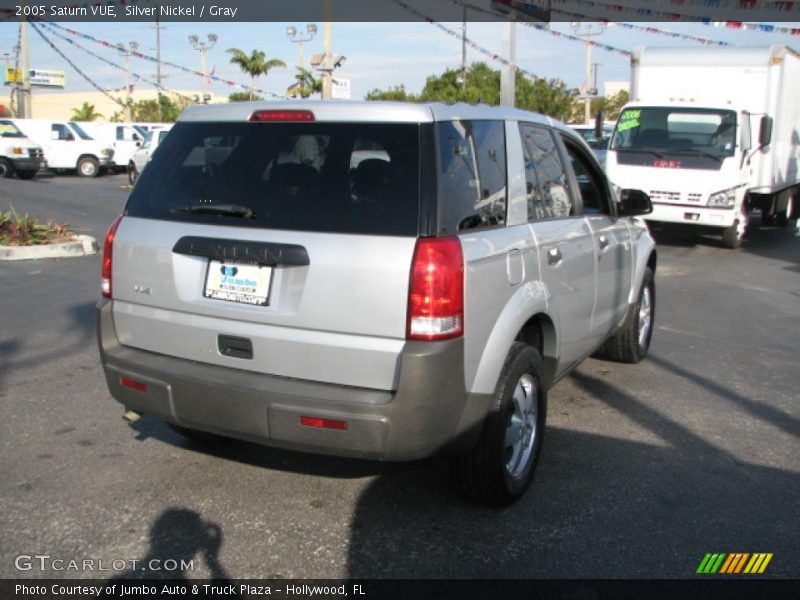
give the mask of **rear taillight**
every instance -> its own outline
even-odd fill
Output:
[[[276,121],[291,122],[311,122],[316,120],[313,112],[308,110],[279,110],[271,109],[269,110],[258,110],[252,113],[249,119],[252,122],[272,122]]]
[[[103,297],[108,298],[112,298],[112,276],[113,254],[113,243],[116,232],[122,219],[122,215],[118,215],[114,220],[109,228],[105,238],[102,265],[102,275],[101,292]]]
[[[441,340],[460,337],[464,330],[464,311],[463,307],[464,285],[464,268],[462,248],[458,237],[445,237],[441,238],[421,238],[417,240],[411,269],[409,293],[407,328],[407,340]]]

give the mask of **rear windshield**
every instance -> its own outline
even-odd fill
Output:
[[[419,124],[313,123],[228,123],[178,123],[166,136],[143,171],[129,198],[125,213],[131,216],[189,222],[310,231],[412,236],[418,233],[419,197]]]

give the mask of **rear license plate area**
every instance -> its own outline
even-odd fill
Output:
[[[207,270],[203,292],[204,297],[218,300],[258,306],[268,306],[273,272],[273,267],[237,261],[222,261],[210,258]]]

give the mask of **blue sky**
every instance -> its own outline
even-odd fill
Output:
[[[351,80],[353,98],[360,98],[371,89],[403,84],[410,92],[421,90],[427,76],[460,65],[461,41],[426,22],[394,22],[390,23],[333,23],[333,43],[335,53],[347,56],[347,63],[335,74]],[[218,76],[246,84],[250,81],[236,66],[230,64],[226,49],[234,46],[249,52],[256,48],[287,63],[288,68],[275,70],[255,83],[257,87],[281,94],[286,91],[298,60],[298,45],[288,41],[285,31],[289,24],[305,29],[305,23],[190,23],[168,22],[162,24],[162,59],[200,70],[200,55],[188,43],[188,35],[195,34],[204,39],[208,33],[216,33],[220,39],[208,55],[208,64]],[[583,84],[585,65],[585,44],[517,24],[517,64],[538,76],[561,78],[572,88]],[[786,44],[800,51],[800,36],[732,29],[687,23],[636,23],[640,26],[652,25],[660,29],[741,45]],[[155,29],[147,23],[72,23],[65,26],[113,43],[137,41],[142,52],[155,55]],[[60,40],[53,38],[57,46],[95,81],[106,88],[120,88],[124,83],[124,73],[97,60]],[[645,45],[699,45],[665,36],[611,26],[598,38],[598,42],[626,50]],[[66,70],[68,91],[90,90],[91,86],[79,76],[31,30],[31,68]],[[627,57],[594,48],[592,62],[599,63],[599,82],[627,80],[629,76],[629,61]],[[502,25],[497,23],[468,23],[467,36],[492,53],[501,53]],[[168,67],[163,69],[165,87],[175,89],[202,89],[200,78]],[[0,55],[11,51],[17,40],[17,23],[0,23]],[[132,58],[131,69],[144,76],[155,77],[155,64]],[[75,39],[84,46],[119,64],[123,61],[118,55],[88,41]],[[306,64],[312,53],[322,52],[322,23],[318,22],[319,32],[316,38],[305,45]],[[497,68],[501,66],[468,47],[468,62],[482,60]],[[227,95],[236,89],[212,82],[211,90],[217,95]],[[554,31],[571,33],[569,23],[556,23],[551,26]],[[452,29],[460,31],[461,23],[445,23]],[[783,27],[796,26],[796,23],[775,23]]]

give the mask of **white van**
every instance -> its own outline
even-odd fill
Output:
[[[133,154],[127,164],[127,170],[129,182],[133,186],[138,176],[148,163],[153,153],[169,132],[172,126],[171,124],[151,124],[146,134],[144,141],[137,150]]]
[[[43,150],[40,146],[34,143],[24,135],[11,119],[0,119],[0,178],[10,178],[16,173],[20,179],[31,179],[39,169],[46,168]]]
[[[77,122],[78,125],[96,140],[113,147],[114,151],[114,164],[111,168],[118,172],[125,171],[134,153],[138,150],[146,136],[147,131],[138,125],[130,123],[113,123]]]
[[[96,141],[75,122],[32,119],[10,119],[18,128],[34,142],[42,147],[49,167],[57,171],[77,169],[78,174],[85,177],[96,177],[113,164],[114,149],[109,145]]]

